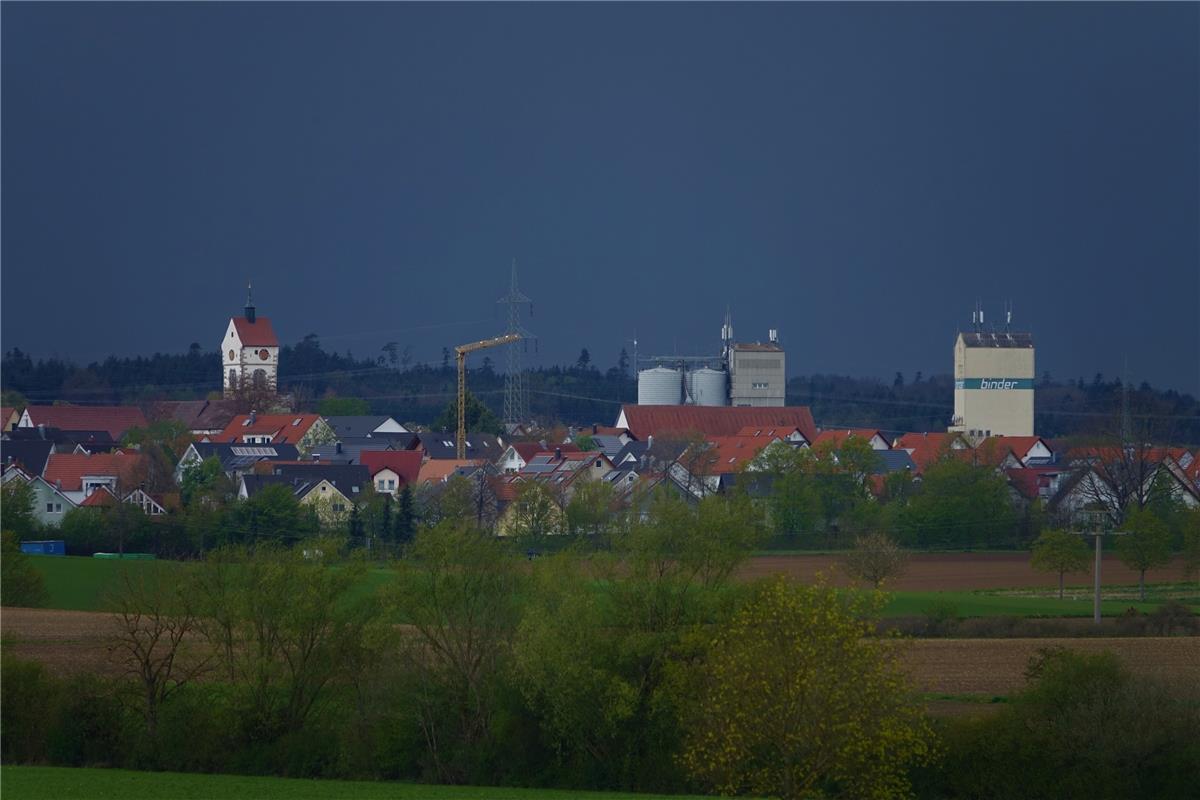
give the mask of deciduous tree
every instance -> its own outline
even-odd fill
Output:
[[[896,655],[895,643],[875,635],[874,618],[880,610],[880,596],[854,595],[849,601],[827,586],[798,586],[778,578],[759,589],[758,596],[712,634],[703,660],[691,675],[695,691],[682,759],[689,773],[715,792],[798,799],[819,796],[831,785],[850,797],[903,797],[910,793],[909,766],[929,758],[933,735]]]
[[[850,577],[868,582],[876,590],[887,579],[901,574],[906,566],[907,557],[902,548],[890,537],[882,533],[872,533],[862,536],[856,537],[852,549],[841,557],[841,567]]]
[[[1129,535],[1119,537],[1117,548],[1119,557],[1126,566],[1139,572],[1139,594],[1141,600],[1145,601],[1145,575],[1148,570],[1166,565],[1171,559],[1170,534],[1165,523],[1150,511],[1134,510],[1126,517],[1124,527]]]
[[[1076,535],[1060,530],[1046,530],[1038,538],[1032,547],[1031,564],[1035,570],[1058,573],[1059,599],[1064,598],[1064,577],[1066,572],[1087,572],[1090,560],[1089,550],[1082,536]]]

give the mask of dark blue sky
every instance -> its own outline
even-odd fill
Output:
[[[793,373],[875,375],[950,372],[952,337],[981,298],[993,320],[1011,298],[1017,324],[1038,337],[1038,367],[1060,377],[1117,375],[1127,355],[1132,379],[1200,392],[1200,6],[1195,4],[657,5],[2,4],[2,346],[87,360],[107,354],[183,350],[194,340],[213,350],[252,276],[259,308],[287,342],[314,331],[332,348],[373,356],[389,338],[412,345],[417,359],[438,360],[441,347],[500,332],[510,259],[517,257],[523,289],[534,298],[541,363],[572,361],[584,345],[605,368],[636,329],[643,353],[714,351],[727,303],[740,339],[765,338],[767,327],[779,327]]]

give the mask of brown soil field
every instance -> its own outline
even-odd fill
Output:
[[[919,591],[1057,587],[1057,574],[1033,571],[1028,552],[989,552],[985,553],[923,553],[911,555],[905,573],[889,581],[888,589],[904,591]],[[837,557],[830,555],[764,555],[752,557],[739,571],[740,578],[751,579],[780,574],[804,581],[812,581],[822,574],[831,585],[850,586],[853,582],[839,570]],[[1125,567],[1114,554],[1105,554],[1103,561],[1103,582],[1107,585],[1128,585],[1138,583],[1138,573]],[[1169,566],[1147,573],[1147,580],[1157,582],[1184,580],[1182,560],[1177,557]],[[1067,585],[1091,585],[1091,573],[1067,573]]]
[[[105,613],[5,607],[0,612],[0,633],[3,637],[5,651],[21,658],[38,661],[55,674],[66,675],[85,673],[120,674],[121,670],[109,655],[110,637],[118,630],[111,614]]]
[[[1029,661],[1040,649],[1059,646],[1085,653],[1114,652],[1135,675],[1194,684],[1200,683],[1200,637],[1161,637],[1107,638],[944,639],[921,639],[905,642],[902,660],[920,692],[943,694],[1009,695],[1025,686],[1024,673]]]

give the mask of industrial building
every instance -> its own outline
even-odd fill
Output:
[[[1030,436],[1034,434],[1034,398],[1035,354],[1032,334],[1027,332],[983,331],[983,311],[976,311],[973,317],[974,331],[958,333],[954,348],[954,414],[949,431],[963,433],[974,440],[990,436]],[[1012,321],[1009,311],[1006,322]]]
[[[739,343],[734,341],[731,318],[728,312],[721,333],[722,348],[719,355],[695,357],[664,356],[642,359],[656,365],[638,372],[638,405],[673,405],[761,407],[783,407],[785,403],[786,375],[784,351],[778,340],[778,330],[770,329],[766,342]]]

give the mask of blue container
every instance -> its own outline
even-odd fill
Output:
[[[30,554],[61,556],[66,555],[64,540],[44,540],[40,541],[21,541],[20,548],[23,553]]]

